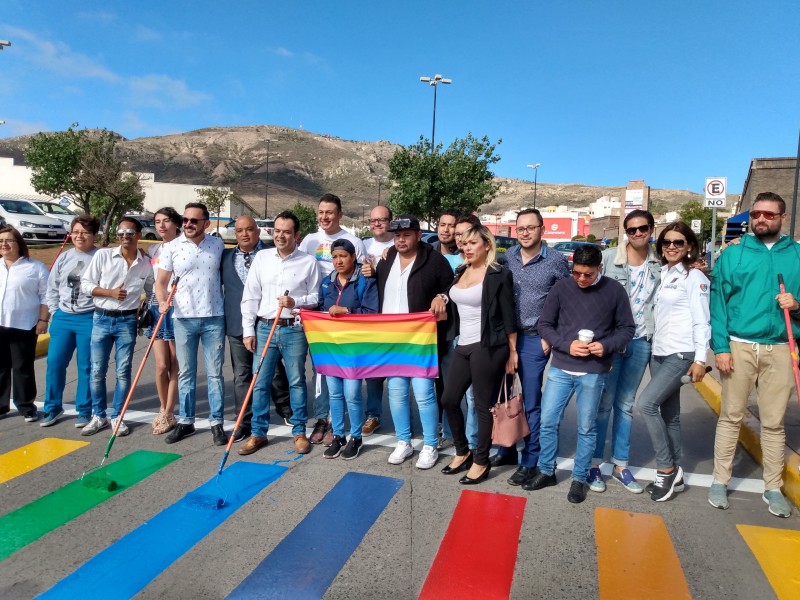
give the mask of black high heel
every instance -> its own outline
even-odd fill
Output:
[[[467,469],[471,468],[473,461],[473,456],[471,452],[470,452],[465,460],[458,466],[453,468],[449,465],[445,466],[441,471],[443,474],[450,475],[457,474]]]
[[[491,464],[487,463],[485,471],[477,478],[473,479],[465,475],[458,482],[463,485],[476,485],[488,478],[491,468]]]

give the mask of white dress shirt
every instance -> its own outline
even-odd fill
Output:
[[[5,260],[0,258],[0,326],[14,329],[30,330],[35,326],[39,318],[40,305],[47,304],[46,299],[48,272],[47,268],[39,261],[21,256],[10,267],[6,267]]]
[[[225,242],[218,238],[207,235],[198,245],[182,234],[170,242],[162,246],[159,256],[159,269],[171,272],[180,277],[177,290],[173,300],[175,318],[221,317],[224,313],[224,303],[219,269]]]
[[[123,285],[128,294],[122,301],[108,297],[94,297],[95,307],[105,310],[117,310],[122,311],[138,309],[140,305],[142,292],[149,295],[153,288],[153,271],[149,258],[137,249],[136,257],[129,267],[127,261],[121,252],[121,246],[109,249],[100,249],[96,251],[81,279],[81,291],[90,297],[94,289],[98,287],[108,289],[113,289]]]
[[[652,350],[654,356],[666,356],[677,353],[693,354],[695,360],[705,362],[709,346],[710,335],[709,280],[699,269],[691,269],[687,271],[681,263],[671,268],[666,265],[662,267],[660,287],[656,294],[654,306],[655,328]]]
[[[319,290],[322,279],[317,261],[314,257],[295,249],[289,256],[282,258],[275,247],[258,252],[255,256],[246,279],[241,306],[243,334],[244,338],[255,336],[255,323],[257,318],[270,319],[276,318],[278,298],[288,290],[295,303],[295,309],[304,308],[316,309],[319,299]],[[292,318],[291,309],[284,308],[278,318]]]

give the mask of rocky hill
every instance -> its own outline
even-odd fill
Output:
[[[314,205],[322,193],[331,192],[341,196],[347,215],[359,220],[363,210],[376,204],[380,182],[381,199],[385,201],[389,160],[399,145],[385,141],[351,141],[298,129],[266,125],[239,127],[214,127],[178,134],[129,140],[122,138],[119,144],[121,155],[132,170],[154,173],[157,182],[229,185],[259,213],[263,212],[267,185],[267,156],[269,168],[268,213],[273,214],[300,201]],[[605,187],[577,184],[554,184],[538,182],[536,206],[564,205],[572,207],[584,206],[603,195],[624,196],[624,187]],[[533,182],[497,177],[498,193],[492,204],[482,206],[482,212],[500,213],[533,204]],[[688,191],[652,189],[650,199],[666,209],[675,209],[691,199],[700,199],[699,195]],[[18,164],[24,164],[24,149],[29,136],[0,139],[0,156],[14,157]]]

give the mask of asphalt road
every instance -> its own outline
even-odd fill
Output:
[[[734,472],[743,491],[733,491],[730,511],[715,510],[705,501],[711,473],[715,415],[690,385],[683,388],[682,417],[687,490],[669,502],[655,503],[645,494],[635,496],[611,481],[605,494],[591,493],[583,505],[568,504],[569,471],[558,470],[559,485],[530,493],[505,484],[512,467],[497,468],[483,484],[470,488],[484,500],[521,498],[519,533],[496,548],[489,541],[500,529],[501,515],[464,512],[460,522],[461,546],[444,545],[445,534],[457,533],[455,511],[464,490],[455,480],[438,472],[448,459],[442,456],[436,468],[423,472],[414,467],[416,456],[399,467],[387,464],[393,441],[388,403],[384,402],[384,427],[366,440],[362,453],[355,461],[324,460],[321,445],[302,458],[294,454],[288,429],[274,417],[270,445],[242,461],[287,468],[280,478],[259,491],[176,559],[162,563],[136,596],[142,598],[224,598],[245,580],[269,554],[274,561],[257,582],[265,597],[321,597],[301,592],[309,579],[332,577],[323,598],[418,598],[428,575],[456,590],[460,582],[471,577],[496,586],[491,591],[439,593],[442,597],[504,597],[509,595],[496,571],[504,553],[510,555],[511,598],[680,598],[682,578],[694,598],[771,598],[777,594],[737,526],[748,525],[776,529],[776,534],[798,535],[800,518],[779,519],[770,515],[760,495],[760,469],[740,450]],[[181,458],[0,560],[0,598],[30,598],[47,590],[108,548],[120,547],[122,537],[152,522],[148,542],[124,553],[124,559],[102,569],[100,583],[89,578],[79,581],[84,597],[131,596],[124,590],[153,551],[180,546],[180,533],[203,525],[209,515],[182,511],[167,528],[157,515],[215,476],[222,454],[205,429],[175,445],[166,445],[162,436],[152,436],[149,423],[158,406],[150,363],[130,407],[131,436],[117,439],[109,458],[114,463],[140,449],[180,454]],[[50,429],[27,423],[13,411],[0,422],[0,456],[47,437],[92,443],[0,485],[0,539],[8,516],[79,478],[86,468],[99,464],[109,436],[108,429],[90,438],[80,436],[69,413]],[[389,478],[366,478],[379,483],[398,479],[398,488],[360,535],[336,527],[342,506],[375,504],[372,495],[338,496],[341,503],[312,523],[308,517],[349,472]],[[636,416],[630,457],[640,479],[652,477],[653,453],[643,422]],[[601,509],[622,510],[631,523],[649,522],[646,514],[658,517],[669,536],[660,538],[645,526],[600,536],[599,530],[612,513]],[[670,555],[677,555],[677,570],[666,571],[667,587],[636,583],[635,574],[667,563]],[[563,425],[560,456],[572,457],[575,440],[574,406],[569,405]],[[226,363],[226,419],[234,420],[230,368]],[[283,541],[304,530],[300,552],[285,552]],[[203,374],[198,379],[198,418],[207,415]],[[44,390],[45,360],[36,361],[41,400]],[[609,572],[622,573],[622,588],[607,588]],[[608,544],[620,544],[618,557],[609,564]],[[146,344],[140,338],[134,363],[134,373]],[[74,394],[75,380],[70,372],[65,399]],[[325,558],[338,557],[344,566],[330,567]],[[766,557],[768,564],[779,564],[780,557]],[[241,461],[233,451],[228,465]],[[455,560],[463,553],[468,562]]]

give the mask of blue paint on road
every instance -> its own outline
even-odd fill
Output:
[[[337,484],[228,597],[235,600],[264,599],[270,598],[299,600],[321,598],[385,507],[403,484],[403,480],[359,473],[347,473]]]
[[[236,461],[219,476],[219,483],[227,494],[227,500],[222,508],[204,508],[196,500],[204,498],[216,499],[223,495],[216,482],[216,476],[155,516],[95,556],[79,568],[42,594],[40,598],[73,600],[80,597],[130,598],[139,592],[163,571],[267,486],[279,478],[287,471],[287,467]]]

